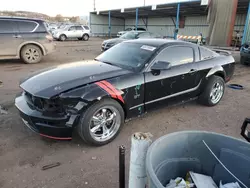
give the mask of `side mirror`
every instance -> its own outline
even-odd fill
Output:
[[[171,64],[169,62],[163,61],[159,61],[155,62],[153,66],[152,65],[151,70],[167,70],[171,68]]]

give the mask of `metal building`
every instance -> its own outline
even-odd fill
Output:
[[[184,2],[172,4],[165,4],[154,6],[149,6],[130,8],[112,10],[91,12],[90,15],[90,21],[89,21],[92,32],[94,36],[116,36],[117,33],[129,27],[142,27],[147,29],[148,31],[160,34],[167,37],[174,37],[174,30],[178,27],[178,34],[183,35],[188,35],[195,36],[201,33],[205,38],[208,34],[209,25],[207,21],[208,9],[208,5],[201,5],[201,0],[187,0],[187,2]],[[244,27],[245,30],[243,38],[245,40],[249,40],[250,38],[245,36],[250,34],[250,28],[244,26],[246,23],[250,23],[250,16],[247,17],[249,2],[249,0],[234,0],[238,2],[237,13],[235,18],[234,31],[235,36],[235,31],[239,31],[243,36]],[[248,22],[246,22],[246,18],[248,18]]]

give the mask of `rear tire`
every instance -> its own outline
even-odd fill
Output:
[[[240,59],[240,63],[243,65],[249,65],[245,60],[245,59],[241,57]]]
[[[84,34],[82,37],[82,40],[87,41],[89,40],[89,35],[88,34]]]
[[[213,75],[213,76],[210,77],[207,82],[204,90],[202,94],[200,95],[199,100],[200,103],[207,106],[214,106],[218,104],[222,98],[224,94],[225,86],[225,82],[223,78],[222,77]]]
[[[43,55],[41,49],[37,45],[29,44],[30,45],[26,45],[21,49],[20,56],[21,60],[25,62],[24,63],[28,64],[32,64],[39,63],[41,60]]]
[[[107,144],[115,139],[116,137],[119,133],[124,123],[124,113],[123,109],[120,104],[116,101],[112,99],[105,99],[103,100],[98,102],[89,107],[82,115],[80,119],[79,123],[77,127],[78,133],[83,140],[88,144],[96,146],[101,146]]]

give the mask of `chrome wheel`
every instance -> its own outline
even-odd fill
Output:
[[[38,50],[34,48],[29,48],[27,49],[26,49],[24,53],[24,57],[22,58],[25,58],[26,61],[31,63],[36,62],[40,59],[40,54]]]
[[[92,117],[89,127],[91,136],[94,140],[101,142],[107,141],[108,140],[112,138],[116,134],[120,127],[121,123],[121,118],[120,114],[118,110],[112,106],[104,106],[96,111]]]
[[[84,35],[83,38],[84,41],[87,41],[89,39],[88,35]]]
[[[224,85],[222,83],[218,82],[217,82],[213,85],[210,95],[210,99],[213,104],[215,104],[219,102],[223,95],[224,91]]]
[[[65,35],[61,35],[60,38],[61,41],[65,41],[66,40],[66,36]]]

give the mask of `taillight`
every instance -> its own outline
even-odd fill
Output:
[[[50,40],[48,41],[53,41],[53,38],[51,34],[47,34],[49,35],[46,35],[46,39]]]

